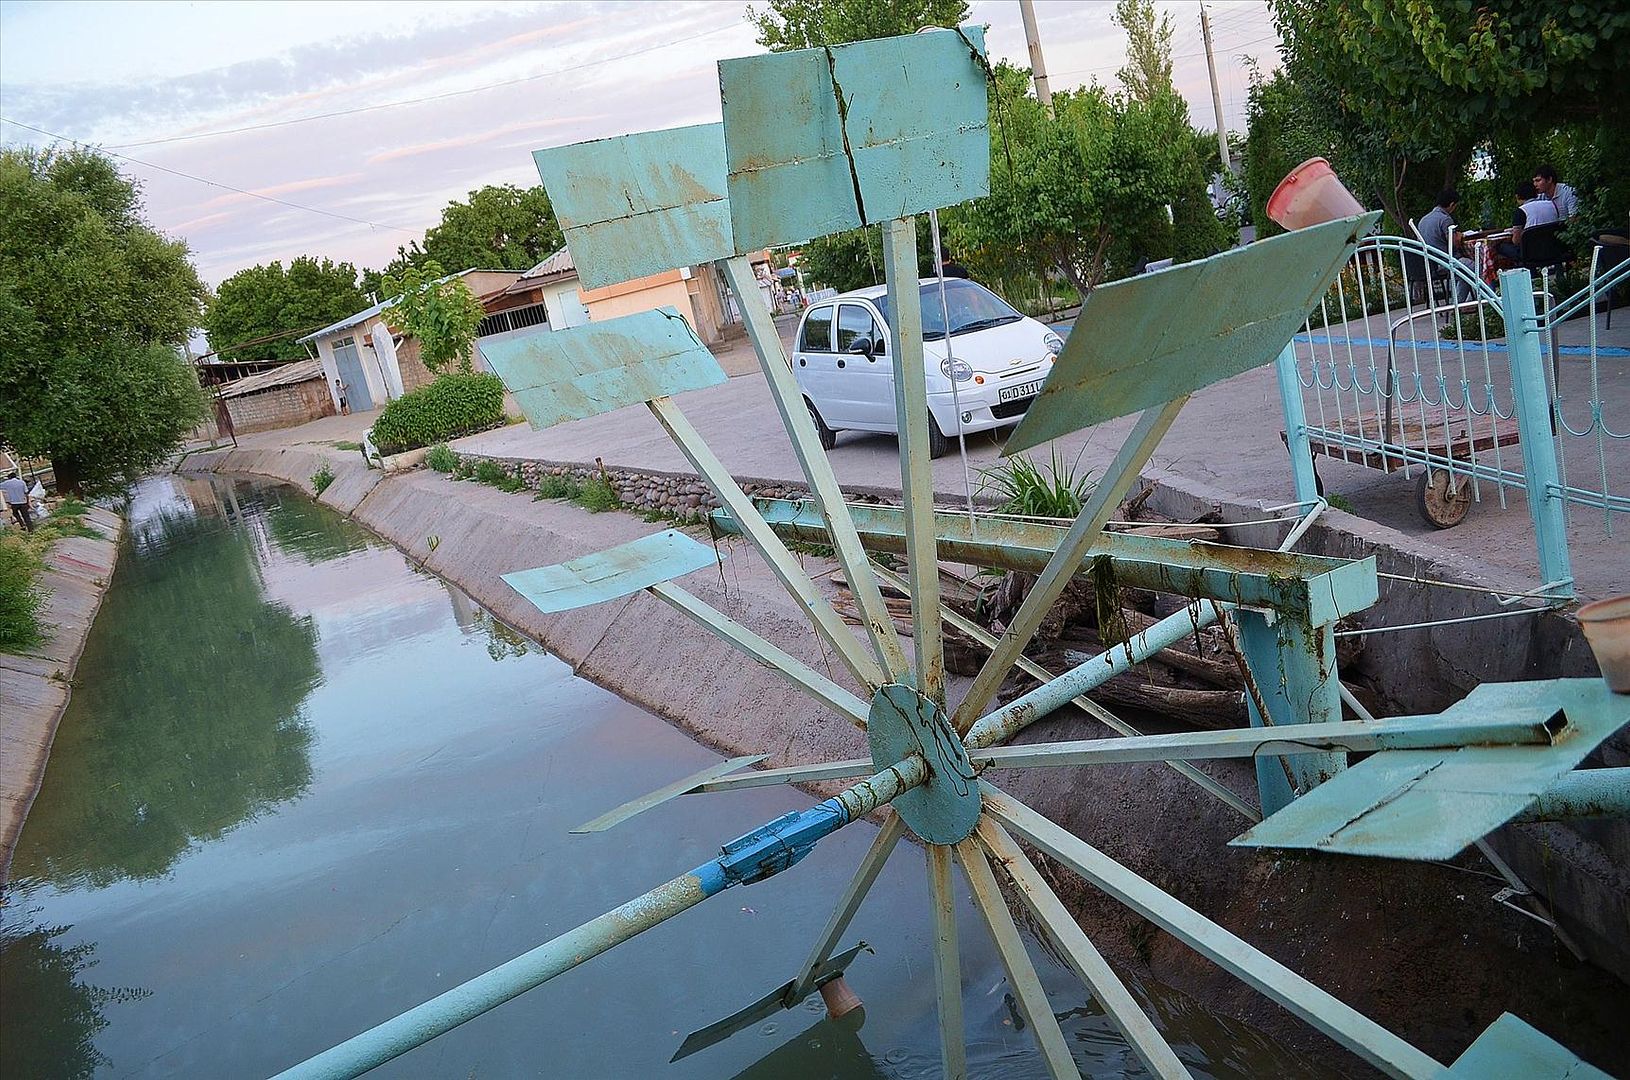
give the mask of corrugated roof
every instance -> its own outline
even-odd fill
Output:
[[[222,384],[217,392],[220,397],[229,398],[247,395],[266,390],[324,377],[321,361],[316,358],[293,362],[228,383]]]
[[[541,262],[524,272],[520,278],[504,291],[511,294],[527,291],[548,280],[561,278],[577,272],[568,247],[564,247]]]
[[[398,300],[401,296],[394,296],[321,329],[297,339],[297,343],[305,344],[339,331],[355,326],[379,315]],[[498,270],[485,271],[481,268],[470,268],[454,274],[446,275],[438,280],[438,283],[478,272],[509,273],[514,272]]]

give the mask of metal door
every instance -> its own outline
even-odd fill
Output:
[[[354,338],[346,338],[335,342],[332,347],[338,375],[345,387],[344,396],[349,408],[353,412],[370,411],[374,406]]]

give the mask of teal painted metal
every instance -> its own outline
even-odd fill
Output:
[[[983,784],[986,811],[1018,835],[1115,900],[1153,922],[1168,933],[1348,1049],[1387,1076],[1424,1080],[1441,1076],[1442,1064],[1218,925],[1087,843],[989,784]]]
[[[791,243],[956,204],[989,193],[989,146],[982,28],[973,27],[720,61],[719,66],[730,205],[735,242],[740,252]]]
[[[1541,581],[1555,588],[1558,596],[1574,596],[1561,481],[1553,435],[1552,398],[1547,385],[1532,292],[1532,277],[1526,269],[1501,271],[1500,286],[1513,382],[1513,402],[1520,430],[1527,501],[1535,533]]]
[[[1239,608],[1231,614],[1239,630],[1239,644],[1258,692],[1270,715],[1263,717],[1255,692],[1245,695],[1252,727],[1280,727],[1330,723],[1341,719],[1340,685],[1332,625],[1313,626],[1277,613],[1273,619],[1258,611]],[[1333,777],[1346,767],[1346,753],[1330,752],[1256,761],[1260,804],[1265,817],[1284,807],[1296,796]]]
[[[1375,557],[1351,560],[1105,531],[1094,540],[1075,568],[1081,573],[1097,555],[1111,556],[1118,584],[1128,587],[1272,609],[1314,625],[1323,625],[1371,607],[1379,596]],[[1036,573],[1043,569],[1069,531],[1065,527],[937,510],[934,515],[937,549],[945,560]],[[899,508],[850,503],[847,507],[867,551],[905,553],[905,519]],[[807,501],[755,499],[753,505],[779,536],[804,542],[827,543],[820,516]],[[728,512],[720,510],[711,515],[715,527],[728,534],[741,531]]]
[[[734,757],[713,765],[631,801],[569,831],[575,834],[583,834],[605,831],[638,815],[672,800],[710,780],[716,779],[764,760],[767,755],[760,754]]]
[[[907,678],[910,669],[890,615],[872,575],[867,571],[868,561],[830,463],[820,445],[819,438],[772,317],[746,257],[736,257],[723,264],[725,275],[741,308],[746,330],[812,495],[813,509],[824,526],[827,537],[850,585],[874,651],[889,682]]]
[[[1586,818],[1619,817],[1630,818],[1630,767],[1575,770],[1563,776],[1513,820],[1522,821],[1573,820]]]
[[[543,613],[557,613],[630,595],[657,583],[668,581],[716,564],[723,555],[676,530],[666,530],[606,550],[595,552],[558,564],[508,573],[502,579]]]
[[[991,817],[983,817],[976,834],[992,860],[1003,865],[1018,894],[1063,959],[1090,990],[1094,998],[1148,1070],[1162,1080],[1179,1080],[1192,1076],[1122,982],[1012,837]]]
[[[1050,1076],[1055,1080],[1080,1080],[1080,1073],[1005,900],[1001,893],[983,849],[974,839],[968,838],[955,847],[956,854],[967,878],[974,903],[990,930],[1020,1012],[1028,1020]]]
[[[1148,409],[1273,360],[1299,330],[1363,235],[1380,218],[1377,212],[1299,230],[1195,262],[1101,286],[1088,299],[1042,389],[1002,450],[1009,455],[1102,421]]]
[[[1272,756],[1304,756],[1332,750],[1359,752],[1411,750],[1453,750],[1468,746],[1550,747],[1557,736],[1554,704],[1510,709],[1492,716],[1469,712],[1397,717],[1372,722],[1348,721],[1296,725],[1288,730],[1261,727],[1010,745],[971,750],[968,757],[976,767],[1044,767],[1098,765],[1170,760],[1193,760]]]
[[[1285,435],[1292,469],[1293,487],[1297,499],[1303,502],[1311,502],[1320,498],[1314,465],[1300,378],[1298,371],[1294,343],[1287,343],[1277,356],[1274,362],[1285,426]]]
[[[844,779],[868,775],[874,770],[870,758],[858,758],[803,766],[793,766],[764,770],[757,770],[737,776],[727,777],[700,784],[688,790],[686,794],[710,793],[751,787],[770,786],[789,783],[810,783],[831,779]]]
[[[1591,1065],[1511,1013],[1503,1013],[1460,1055],[1444,1074],[1446,1080],[1612,1080],[1609,1074]]]
[[[915,223],[911,219],[890,220],[883,230],[884,267],[890,305],[890,354],[894,374],[895,412],[900,443],[900,461],[911,603],[916,687],[942,709],[945,704],[945,676],[942,629],[938,615],[940,604],[939,569],[933,522],[933,484],[928,448],[931,419],[928,411]]]
[[[535,151],[535,163],[572,255],[581,284],[590,290],[684,266],[709,263],[735,254],[725,180],[724,127],[718,123],[640,133]]]
[[[909,685],[891,684],[881,687],[874,696],[867,722],[867,734],[876,770],[910,755],[919,755],[928,763],[928,781],[903,794],[892,806],[918,836],[930,844],[954,844],[970,835],[981,813],[976,776],[963,745],[937,704]]]
[[[1361,855],[1416,859],[1447,859],[1528,808],[1605,739],[1630,722],[1630,697],[1613,694],[1600,679],[1572,679],[1482,685],[1442,715],[1488,717],[1512,712],[1562,714],[1553,742],[1544,746],[1464,746],[1451,749],[1386,751],[1371,757],[1311,791],[1232,842],[1237,845],[1313,849]]]
[[[904,822],[896,813],[887,817],[846,888],[823,930],[785,995],[786,1007],[791,1007],[801,1001],[815,988],[821,969],[847,930],[860,905],[874,884],[888,858],[904,834]]]
[[[1076,518],[1026,596],[953,714],[953,723],[959,732],[967,732],[980,716],[1050,610],[1076,574],[1087,551],[1103,532],[1104,525],[1126,494],[1188,398],[1183,395],[1145,411],[1086,500]]]
[[[957,932],[956,901],[952,878],[952,847],[930,843],[925,851],[934,927],[934,963],[937,1013],[939,1021],[942,1076],[947,1080],[968,1080],[962,984]]]
[[[556,329],[541,327],[527,333],[489,339],[481,345],[482,355],[501,378],[534,428],[540,429],[670,395],[724,383],[726,376],[714,357],[697,338],[687,322],[673,308],[662,308],[575,327]]]
[[[1224,786],[1204,773],[1182,761],[1165,760],[1165,764],[1252,822],[1261,821],[1261,814]],[[944,621],[967,637],[989,649],[993,649],[999,640],[983,627],[942,604],[940,614]],[[1075,697],[1070,703],[1125,736],[1138,737],[1143,733],[1095,702],[1085,697]],[[1021,654],[1015,665],[1042,685],[1056,676]],[[873,568],[879,577],[898,587],[904,586],[903,580],[884,568],[878,566]]]

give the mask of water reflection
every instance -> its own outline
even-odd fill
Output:
[[[299,708],[319,679],[314,622],[267,598],[258,566],[256,530],[227,528],[214,516],[174,513],[166,509],[139,523],[117,572],[115,589],[140,591],[142,603],[107,602],[77,673],[76,686],[14,863],[19,878],[43,878],[58,886],[160,877],[196,841],[216,838],[306,789],[311,780],[309,750],[313,735]],[[169,557],[185,547],[185,560]]]
[[[864,1013],[858,1012],[838,1021],[823,1019],[804,1031],[800,1035],[736,1074],[733,1080],[784,1080],[788,1077],[816,1078],[841,1077],[845,1080],[883,1080],[900,1075],[892,1070],[884,1071],[862,1042],[859,1033]]]
[[[85,1078],[111,1062],[95,1047],[94,1037],[108,1025],[105,1006],[138,1000],[151,994],[147,989],[97,987],[84,981],[84,973],[96,965],[93,943],[66,944],[56,941],[71,928],[19,922],[13,910],[0,928],[0,999],[11,1011],[26,1003],[36,1022],[6,1025],[4,1038],[0,1042],[0,1076],[37,1078]]]

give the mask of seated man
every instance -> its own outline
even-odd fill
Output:
[[[1451,255],[1457,255],[1464,245],[1459,238],[1455,239],[1454,250],[1451,250],[1450,235],[1456,224],[1453,215],[1458,203],[1458,191],[1452,187],[1441,190],[1433,209],[1423,216],[1418,225],[1419,236],[1426,245]],[[1466,281],[1456,278],[1455,301],[1464,300],[1471,290]],[[1461,255],[1458,260],[1469,270],[1475,273],[1472,261]],[[1444,271],[1429,271],[1434,279],[1441,280]]]
[[[1540,195],[1550,200],[1554,205],[1558,220],[1566,220],[1577,214],[1577,195],[1570,185],[1558,181],[1556,170],[1547,163],[1535,170],[1534,185]]]
[[[1511,240],[1500,242],[1496,249],[1497,253],[1515,266],[1522,262],[1521,241],[1524,228],[1558,222],[1557,208],[1550,200],[1540,196],[1536,187],[1532,181],[1525,180],[1518,183],[1515,190],[1517,205],[1513,215]]]

